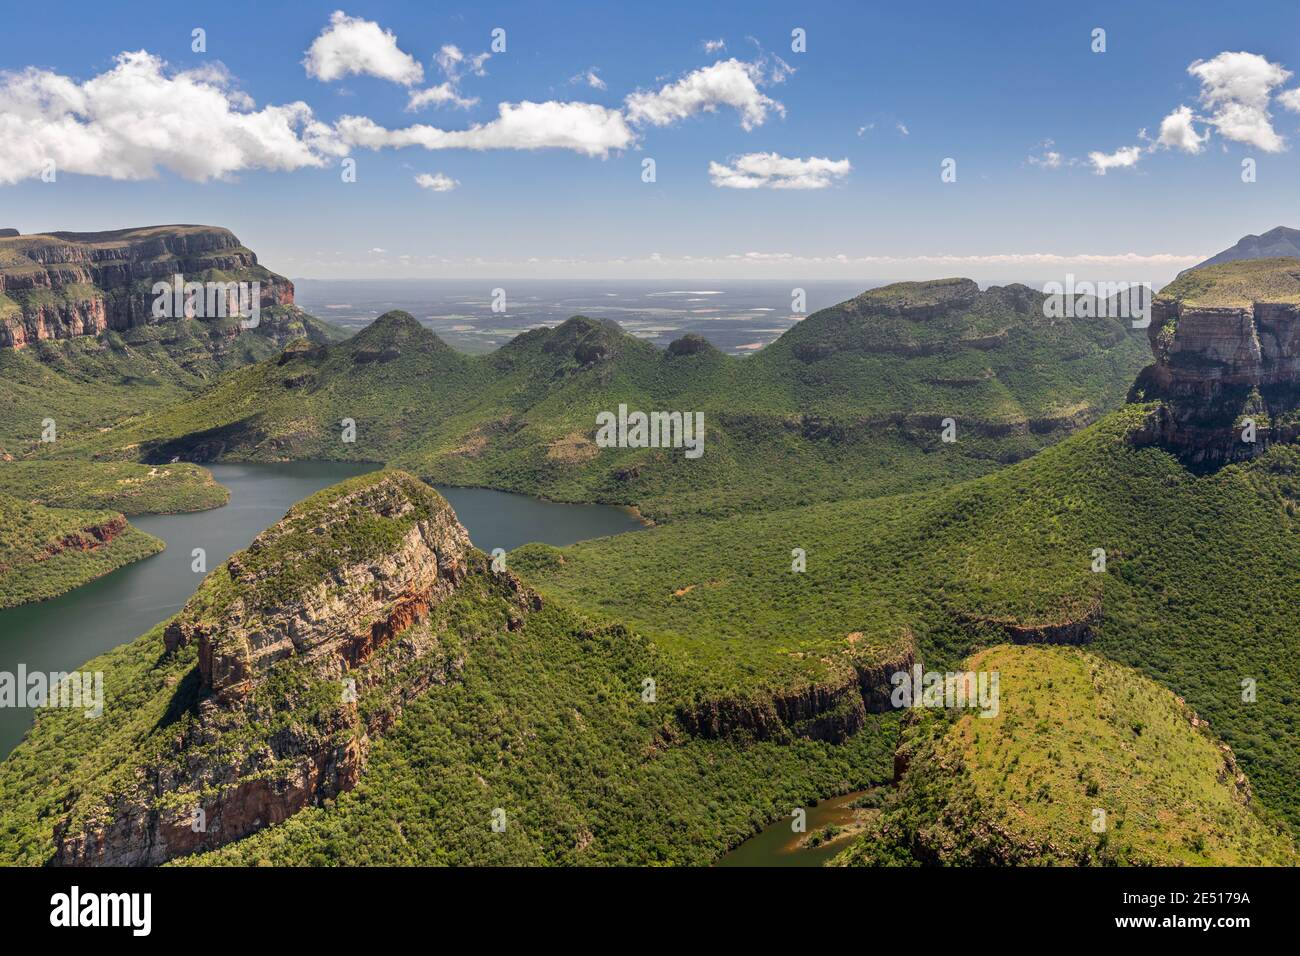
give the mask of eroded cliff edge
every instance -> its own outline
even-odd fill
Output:
[[[1160,400],[1136,440],[1167,447],[1193,466],[1213,467],[1256,457],[1274,443],[1295,441],[1300,435],[1300,258],[1275,258],[1239,261],[1203,267],[1183,274],[1154,300],[1148,335],[1155,361],[1141,373],[1129,397],[1135,401]]]
[[[434,490],[403,472],[383,471],[350,480],[307,499],[213,573],[165,631],[164,667],[183,662],[168,712],[148,737],[139,756],[127,757],[112,778],[70,794],[55,830],[55,865],[149,865],[230,843],[352,788],[360,777],[373,738],[392,726],[407,701],[432,685],[453,680],[477,634],[518,628],[541,601],[509,572],[493,572],[485,555],[474,549],[451,508]]]

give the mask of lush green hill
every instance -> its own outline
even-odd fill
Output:
[[[1300,772],[1297,697],[1300,667],[1294,652],[1300,632],[1293,609],[1300,600],[1300,549],[1296,548],[1300,450],[1278,445],[1262,458],[1204,475],[1189,470],[1167,451],[1133,444],[1150,407],[1132,406],[1022,463],[978,479],[920,494],[838,503],[718,520],[703,520],[557,549],[533,545],[512,554],[509,562],[547,596],[644,630],[669,656],[695,662],[716,691],[816,682],[848,635],[871,647],[906,629],[927,667],[950,669],[975,647],[1007,640],[1091,640],[1094,650],[1141,671],[1185,698],[1235,750],[1263,805],[1300,827],[1300,801],[1292,784]],[[807,551],[807,572],[792,573],[790,550]],[[1259,688],[1257,700],[1243,703],[1241,682],[1250,677]],[[1097,547],[1106,551],[1106,572],[1092,571]]]
[[[129,525],[122,515],[113,512],[40,507],[0,492],[0,608],[51,598],[132,562],[161,551],[163,542]]]
[[[224,505],[229,497],[228,490],[217,484],[208,469],[186,463],[151,466],[125,462],[98,462],[41,460],[0,462],[0,492],[31,503],[54,508],[111,509],[128,515],[170,513],[203,510]]]
[[[1153,681],[1121,665],[1076,648],[1003,646],[976,653],[961,669],[999,675],[1000,711],[994,716],[922,708],[913,710],[899,753],[906,772],[883,812],[836,862],[851,865],[1298,865],[1300,857],[1292,840],[1262,818],[1232,754],[1183,701]]]
[[[825,500],[875,496],[982,474],[1032,453],[1119,404],[1145,356],[1145,342],[1114,319],[1045,319],[1041,295],[1019,285],[980,292],[969,279],[895,285],[816,313],[752,359],[729,358],[690,336],[661,351],[607,323],[576,317],[557,327],[525,333],[495,353],[471,358],[454,352],[405,313],[388,313],[351,341],[324,348],[301,345],[275,360],[237,371],[185,404],[102,433],[84,434],[58,454],[129,457],[147,461],[318,457],[388,461],[442,483],[491,486],[557,498],[636,505],[653,518],[768,510]],[[688,459],[680,448],[598,448],[597,415],[628,410],[703,413],[706,437],[703,456]],[[355,442],[343,441],[343,419],[356,421]],[[956,424],[955,443],[940,440],[947,418]]]

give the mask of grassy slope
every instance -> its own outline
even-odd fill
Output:
[[[911,758],[907,771],[880,818],[837,861],[852,865],[928,863],[961,864],[1298,865],[1300,858],[1293,841],[1261,818],[1221,746],[1170,691],[1127,668],[1077,648],[1002,646],[976,653],[962,669],[999,673],[1001,706],[997,717],[919,709],[907,728],[902,749]],[[1095,809],[1105,812],[1104,831],[1094,832]]]
[[[9,607],[54,597],[127,564],[161,551],[163,542],[128,525],[110,541],[102,542],[90,531],[122,517],[110,511],[90,511],[34,506],[6,494],[0,494],[0,607]]]
[[[1201,267],[1183,274],[1160,291],[1160,298],[1174,300],[1193,308],[1242,308],[1251,306],[1255,302],[1295,302],[1300,300],[1300,259],[1280,257],[1236,261]]]
[[[608,324],[575,317],[555,329],[525,333],[494,354],[472,357],[457,354],[404,313],[389,313],[352,340],[326,350],[302,350],[233,374],[180,407],[76,443],[69,453],[166,461],[173,455],[244,459],[316,457],[389,461],[439,482],[496,487],[562,499],[634,504],[657,519],[699,514],[733,514],[850,497],[868,497],[990,472],[1000,462],[1024,457],[1117,404],[1146,355],[1145,340],[1109,320],[1048,320],[1042,316],[1041,297],[1022,286],[977,295],[959,280],[892,287],[816,314],[753,359],[732,359],[709,348],[662,352]],[[596,448],[595,415],[621,404],[644,410],[704,411],[707,434],[705,455],[692,462],[679,451]],[[919,289],[947,303],[938,315],[894,314],[911,304]],[[941,454],[940,419],[958,419],[959,454]],[[344,444],[338,422],[345,417],[357,421],[356,443]],[[887,350],[891,340],[906,345],[902,352]]]
[[[511,564],[550,597],[646,630],[668,654],[695,661],[719,684],[799,679],[825,649],[854,631],[876,641],[905,626],[913,630],[927,666],[947,668],[981,644],[1006,640],[1001,628],[978,621],[1008,619],[1027,624],[1068,621],[1099,601],[1104,612],[1093,648],[1156,679],[1185,698],[1235,749],[1262,802],[1300,827],[1300,798],[1292,785],[1300,771],[1297,639],[1300,632],[1293,609],[1300,600],[1300,551],[1296,546],[1300,451],[1280,446],[1253,463],[1197,477],[1159,448],[1133,449],[1124,439],[1145,413],[1134,405],[1026,461],[988,476],[940,490],[863,502],[845,502],[717,521],[700,521],[556,549],[532,546],[511,556]],[[791,547],[807,549],[808,572],[790,572]],[[1260,689],[1256,703],[1241,702],[1241,680],[1254,677]],[[1107,573],[1091,573],[1092,550],[1108,551]],[[813,655],[791,664],[800,649]]]
[[[202,510],[221,506],[228,501],[229,492],[217,483],[207,469],[188,463],[148,466],[125,462],[92,462],[48,460],[0,462],[0,492],[35,504],[58,508],[109,509],[127,514],[165,514]]]

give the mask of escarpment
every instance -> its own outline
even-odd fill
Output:
[[[55,865],[150,865],[233,842],[354,787],[364,769],[372,740],[397,721],[405,703],[431,686],[454,680],[479,635],[517,629],[541,601],[511,574],[491,570],[487,557],[473,548],[450,506],[435,491],[404,472],[382,471],[350,480],[309,498],[209,576],[185,608],[164,628],[160,678],[176,686],[167,715],[110,787],[69,795],[55,833]]]
[[[862,635],[851,635],[848,647],[841,654],[825,657],[826,677],[751,697],[712,697],[677,708],[676,723],[683,733],[708,739],[733,738],[739,739],[787,741],[798,738],[841,743],[863,728],[868,714],[891,711],[892,675],[909,671],[919,661],[914,640],[909,630],[902,635],[889,654],[870,656],[856,652],[853,639]]]
[[[204,321],[236,314],[240,303],[231,284],[247,283],[243,303],[252,306],[252,283],[257,283],[256,305],[265,312],[266,325],[253,331],[282,345],[299,330],[291,320],[296,313],[293,282],[258,265],[257,256],[225,228],[179,225],[89,233],[54,232],[40,235],[0,236],[0,348],[21,349],[42,342],[128,332],[150,326],[164,326],[186,316]],[[172,283],[177,275],[182,282],[211,284],[211,290],[192,298],[179,309],[159,310],[156,283]],[[238,323],[208,323],[219,338],[234,338],[239,332]]]
[[[1295,441],[1300,431],[1300,258],[1242,260],[1185,272],[1154,301],[1148,335],[1155,362],[1141,373],[1130,397],[1137,400],[1162,400],[1134,439],[1139,443],[1156,443],[1172,449],[1191,464],[1213,466],[1256,457],[1274,443]]]

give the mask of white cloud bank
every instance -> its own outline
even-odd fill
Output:
[[[191,180],[223,179],[244,170],[261,169],[283,171],[324,165],[326,156],[341,154],[331,128],[315,119],[310,108],[301,102],[255,109],[252,99],[237,89],[223,69],[211,67],[173,72],[160,58],[142,51],[119,54],[110,70],[83,82],[50,71],[31,68],[15,73],[0,73],[0,182],[11,183],[40,175],[50,161],[57,171],[127,180],[154,178],[161,168]]]
[[[327,82],[352,74],[373,76],[409,87],[424,80],[424,71],[419,62],[399,48],[395,34],[382,28],[375,22],[347,16],[341,9],[331,15],[330,24],[312,43],[303,62],[308,75]]]
[[[553,148],[570,150],[585,155],[604,158],[612,151],[628,148],[636,139],[619,111],[594,104],[552,101],[540,103],[526,102],[499,104],[499,116],[490,122],[474,125],[465,130],[446,130],[423,124],[392,130],[382,127],[365,117],[345,115],[337,124],[338,135],[349,145],[372,149],[420,146],[429,150],[454,149],[482,150],[497,149],[529,150]]]
[[[674,82],[663,86],[657,91],[637,91],[627,97],[625,102],[629,121],[638,125],[665,126],[700,112],[716,112],[719,107],[732,107],[740,113],[742,127],[747,131],[766,122],[769,111],[785,116],[784,106],[761,92],[759,86],[780,82],[791,72],[790,68],[776,57],[770,69],[765,62],[745,62],[732,58],[691,72]]]
[[[811,157],[806,159],[786,157],[772,152],[746,154],[733,158],[728,165],[711,161],[709,168],[712,185],[722,188],[747,189],[765,188],[778,189],[825,189],[849,174],[852,164],[846,159],[835,161],[827,158]]]

